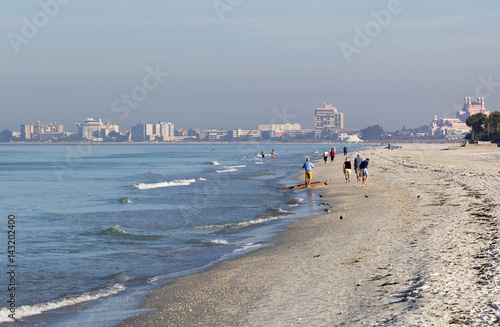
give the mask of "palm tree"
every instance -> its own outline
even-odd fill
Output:
[[[467,126],[471,127],[472,131],[471,139],[476,142],[479,138],[480,134],[483,130],[483,124],[485,124],[487,117],[486,115],[482,113],[478,113],[467,118],[466,123]]]

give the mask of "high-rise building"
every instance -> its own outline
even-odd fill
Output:
[[[131,140],[136,142],[140,142],[145,140],[145,124],[141,123],[136,124],[136,125],[131,127]]]
[[[38,121],[37,123],[29,124],[21,124],[21,137],[27,140],[34,140],[43,141],[61,137],[63,134],[63,125],[54,123],[47,124],[43,124]]]
[[[325,103],[323,108],[315,108],[315,137],[320,137],[323,135],[330,135],[335,132],[344,128],[344,114],[340,112],[334,107],[330,104]]]
[[[79,133],[80,135],[83,139],[94,140],[99,140],[101,137],[101,130],[103,126],[101,119],[96,120],[96,119],[91,118],[87,118],[83,123],[78,123],[77,125],[79,129]]]
[[[174,124],[159,121],[161,122],[153,124],[146,124],[140,123],[136,125],[131,127],[132,137],[131,135],[132,140],[138,142],[146,140],[148,141],[155,140],[161,140],[166,141],[173,140],[175,135]]]

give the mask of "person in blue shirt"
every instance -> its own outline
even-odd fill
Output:
[[[369,158],[367,158],[367,159],[361,162],[360,166],[362,177],[363,186],[366,186],[366,184],[368,177],[368,170],[367,168],[369,164]]]
[[[312,168],[315,168],[313,164],[313,163],[310,162],[310,158],[307,158],[305,163],[304,163],[302,168],[306,169],[305,170],[305,183],[306,187],[310,187],[310,186],[312,179]]]
[[[361,179],[361,174],[360,165],[363,160],[360,156],[359,153],[356,158],[354,160],[354,167],[357,179],[357,181],[358,183]]]

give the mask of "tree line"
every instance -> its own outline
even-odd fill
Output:
[[[487,116],[483,113],[479,113],[471,116],[466,120],[466,125],[471,127],[471,132],[465,138],[476,142],[479,141],[490,141],[494,143],[500,142],[500,112],[496,111]]]

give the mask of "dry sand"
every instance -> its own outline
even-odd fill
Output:
[[[343,155],[338,155],[333,164],[318,162],[314,171],[315,180],[331,179],[329,185],[310,188],[311,195],[333,207],[330,213],[307,218],[292,224],[290,228],[272,241],[278,244],[248,254],[238,259],[225,262],[206,272],[181,278],[172,284],[156,290],[143,304],[144,308],[157,308],[145,315],[127,320],[121,326],[339,326],[439,326],[458,325],[487,326],[500,325],[499,227],[500,149],[447,150],[447,145],[404,145],[403,149],[388,150],[379,147],[363,151],[361,156],[370,158],[368,186],[364,187],[353,178],[350,184],[346,184],[341,171]]]

